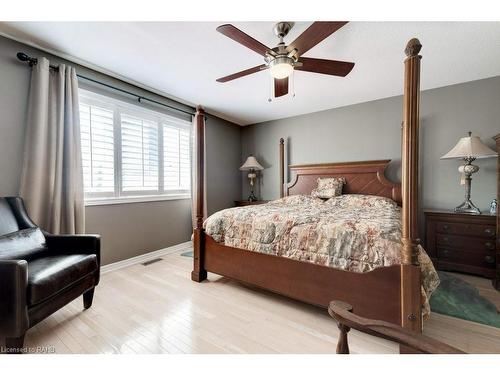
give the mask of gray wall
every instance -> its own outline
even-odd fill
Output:
[[[265,167],[260,182],[260,191],[263,199],[273,199],[279,196],[278,145],[280,136],[288,140],[288,162],[294,164],[389,159],[393,160],[388,175],[390,179],[400,181],[400,128],[402,116],[402,96],[385,99],[289,118],[252,125],[244,128],[242,134],[242,159],[252,152]],[[459,184],[460,177],[457,169],[461,162],[454,160],[439,160],[448,151],[470,130],[494,150],[494,141],[490,138],[500,132],[500,77],[486,79],[421,92],[421,206],[428,208],[441,208],[450,209],[462,202],[464,190]],[[472,199],[480,209],[486,210],[496,194],[496,158],[475,161],[482,169],[473,176]],[[248,193],[248,185],[244,176],[242,194],[244,198]]]
[[[191,230],[191,201],[188,199],[156,202],[134,203],[86,207],[86,232],[91,233],[99,233],[102,237],[102,253],[103,265],[190,240]],[[190,108],[110,77],[14,41],[0,37],[0,196],[16,195],[19,189],[30,74],[29,67],[16,59],[16,52],[23,51],[35,57],[47,56],[54,65],[63,62],[75,65],[78,73],[162,102],[186,109]],[[207,191],[210,212],[234,205],[233,201],[240,198],[241,193],[240,172],[233,166],[239,164],[241,152],[240,129],[237,125],[209,115],[206,132],[207,169],[214,178],[210,178],[207,184]],[[165,111],[162,107],[154,106],[155,110]],[[134,103],[132,98],[120,98]]]
[[[100,233],[102,240],[102,252],[103,264],[108,264],[190,240],[191,232],[191,199],[159,201],[93,206],[86,207],[86,233]]]
[[[225,208],[234,206],[234,201],[239,199],[241,195],[241,172],[239,171],[241,155],[241,127],[216,117],[208,115],[206,122],[206,160],[207,196],[207,212],[210,214]]]

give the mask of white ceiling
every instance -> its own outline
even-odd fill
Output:
[[[281,118],[398,95],[402,94],[404,49],[406,42],[412,37],[418,37],[423,45],[422,53],[422,90],[500,75],[500,22],[351,22],[305,54],[310,57],[351,61],[357,63],[351,73],[344,78],[297,71],[295,75],[295,97],[288,97],[268,102],[271,81],[268,72],[264,71],[226,83],[217,83],[215,79],[263,63],[261,56],[217,32],[216,27],[224,22],[151,22],[147,23],[101,22],[74,22],[66,23],[44,22],[0,23],[0,31],[19,39],[26,40],[43,48],[74,57],[192,104],[201,104],[210,112],[243,125]],[[277,40],[272,31],[273,22],[235,22],[234,25],[268,46],[273,47]],[[297,22],[285,41],[290,42],[309,26],[310,22]]]

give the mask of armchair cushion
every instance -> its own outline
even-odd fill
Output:
[[[42,231],[38,228],[28,228],[4,235],[0,237],[0,260],[4,259],[23,260],[29,260],[38,257],[47,251],[46,241]]]
[[[97,258],[95,254],[75,254],[71,255],[53,255],[40,258],[28,262],[28,276],[27,295],[28,305],[31,306],[38,304],[58,293],[64,289],[69,287],[91,273],[98,270]]]

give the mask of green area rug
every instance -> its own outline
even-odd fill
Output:
[[[186,251],[188,252],[184,252],[180,254],[181,256],[188,257],[193,257],[193,251]]]
[[[495,327],[500,328],[500,314],[496,307],[491,301],[480,295],[478,290],[473,286],[464,280],[449,273],[442,272],[438,272],[440,280],[440,285],[432,295],[430,301],[431,311],[434,312]]]

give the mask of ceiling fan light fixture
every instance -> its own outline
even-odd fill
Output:
[[[276,58],[269,62],[270,73],[273,78],[278,79],[283,79],[289,77],[292,73],[294,69],[293,65],[294,61],[292,58],[285,56],[276,57]]]

